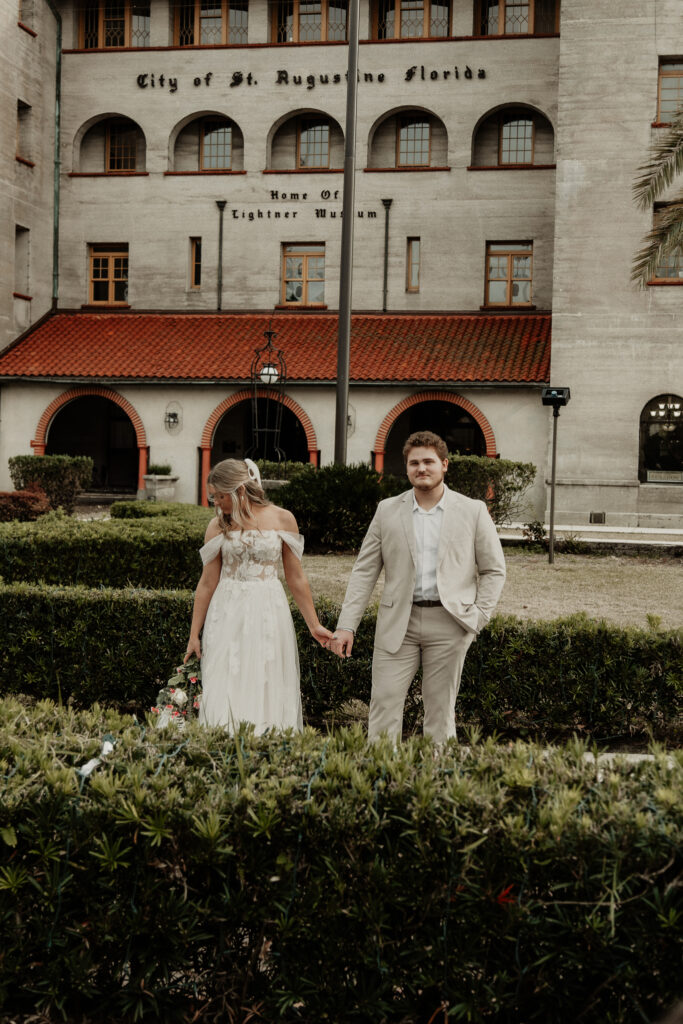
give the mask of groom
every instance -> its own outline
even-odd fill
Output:
[[[484,502],[471,499],[447,488],[444,481],[448,464],[446,443],[431,431],[420,431],[410,436],[402,449],[412,490],[380,502],[353,568],[331,649],[341,657],[350,657],[355,633],[382,568],[385,572],[385,584],[377,615],[368,732],[371,740],[384,733],[397,740],[401,735],[404,702],[412,679],[421,663],[423,671],[424,732],[439,743],[456,734],[455,706],[465,655],[476,635],[487,623],[500,596],[505,578],[505,563],[498,535]]]

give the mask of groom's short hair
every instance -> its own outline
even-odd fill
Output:
[[[448,457],[448,449],[446,444],[440,436],[433,432],[424,430],[412,433],[405,442],[403,448],[403,461],[407,463],[409,452],[416,447],[421,447],[434,448],[442,462]]]

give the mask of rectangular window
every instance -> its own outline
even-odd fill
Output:
[[[15,233],[14,290],[17,294],[28,297],[30,293],[30,229],[15,224]]]
[[[420,237],[408,237],[407,242],[406,281],[406,290],[409,292],[419,292],[420,288]]]
[[[136,170],[137,140],[138,131],[133,122],[113,119],[106,124],[106,145],[105,166],[107,173],[113,173],[127,171],[132,171]]]
[[[283,245],[283,257],[282,300],[283,304],[310,306],[324,304],[325,260],[325,243],[293,243]]]
[[[19,20],[21,24],[32,29],[34,26],[34,0],[19,0]]]
[[[297,168],[324,168],[329,167],[329,123],[317,120],[301,120],[298,125]]]
[[[271,39],[275,43],[293,42],[346,41],[347,23],[347,0],[275,0],[273,6]]]
[[[485,306],[527,306],[531,304],[532,266],[533,242],[512,242],[498,243],[488,242],[486,253],[486,277]]]
[[[239,45],[248,43],[248,0],[179,0],[174,5],[174,44],[181,46],[208,46],[226,44]]]
[[[652,278],[652,282],[663,281],[667,282],[683,280],[683,248],[678,248],[668,253],[666,257],[658,265]],[[677,207],[664,203],[654,205],[653,226],[654,231],[667,229],[671,224],[672,219],[676,222],[677,216]]]
[[[200,170],[227,170],[231,169],[232,130],[230,125],[224,122],[206,120],[201,124]]]
[[[683,107],[683,60],[661,61],[659,71],[659,91],[657,121],[665,123],[670,122]]]
[[[109,245],[105,244],[92,244],[90,248],[90,277],[89,300],[90,304],[113,305],[125,305],[128,301],[128,244]]]
[[[372,34],[375,39],[410,38],[447,37],[450,32],[450,20],[451,0],[376,0],[373,4],[373,21]]]
[[[201,286],[202,258],[202,241],[201,237],[192,237],[190,240],[190,250],[191,254],[190,265],[190,287],[194,290],[199,290]]]
[[[103,48],[146,47],[150,46],[150,0],[94,0],[80,11],[79,30],[79,46],[84,49]]]
[[[430,160],[430,126],[429,121],[413,118],[404,118],[399,123],[399,129],[397,135],[397,166],[411,167],[416,166],[429,166]]]
[[[17,106],[16,156],[24,160],[30,161],[32,152],[31,135],[31,106],[18,99]]]
[[[533,164],[534,136],[534,125],[532,120],[513,118],[502,118],[500,122],[499,135],[499,165],[524,164]]]
[[[479,0],[475,7],[475,35],[490,36],[494,35],[553,34],[559,32],[560,0]]]

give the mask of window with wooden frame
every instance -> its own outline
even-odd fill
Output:
[[[670,251],[656,268],[655,272],[649,283],[653,284],[662,283],[670,284],[675,281],[683,283],[683,246]],[[679,221],[680,217],[679,204],[657,203],[654,208],[653,215],[653,231],[664,230],[670,225]]]
[[[134,47],[148,47],[150,43],[150,0],[92,0],[81,8],[79,15],[79,47],[83,49]]]
[[[329,168],[329,125],[326,121],[319,119],[300,119],[297,124],[297,168],[303,169],[308,168]]]
[[[532,260],[533,242],[488,242],[486,250],[486,273],[485,306],[527,306],[531,304],[532,286]]]
[[[542,35],[558,33],[560,24],[560,0],[478,0],[475,4],[475,22],[474,31],[475,35],[489,36],[504,35]]]
[[[420,288],[420,254],[421,250],[420,237],[408,237],[407,242],[406,271],[406,292],[419,292]]]
[[[429,120],[422,116],[410,116],[399,119],[397,126],[396,166],[404,167],[430,166],[430,146],[431,136]]]
[[[311,306],[324,304],[325,260],[325,243],[284,243],[282,249],[282,304]]]
[[[345,41],[347,37],[347,0],[275,0],[272,7],[272,18],[271,39],[273,43],[332,41]]]
[[[449,37],[451,29],[451,0],[376,0],[372,9],[372,39],[423,38]]]
[[[180,46],[206,46],[226,44],[243,45],[248,42],[248,0],[180,0],[174,4],[174,44]]]
[[[200,123],[200,136],[199,169],[203,171],[220,170],[230,170],[232,165],[232,129],[228,120],[208,119]]]
[[[94,305],[126,305],[128,301],[128,244],[93,244],[89,248],[90,271],[89,302]]]
[[[113,119],[107,122],[105,130],[105,172],[112,174],[136,170],[137,158],[137,145],[139,130],[133,121],[121,119]]]
[[[502,166],[532,164],[534,157],[534,123],[532,119],[510,114],[501,116],[499,123],[498,163]]]
[[[202,241],[201,237],[190,237],[190,286],[191,290],[201,290],[202,263]]]
[[[660,62],[658,89],[658,104],[657,121],[663,123],[670,123],[679,111],[683,110],[683,58],[676,60],[668,60]]]

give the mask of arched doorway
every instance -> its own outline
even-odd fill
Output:
[[[107,398],[95,395],[85,395],[75,398],[63,405],[56,413],[50,423],[45,449],[45,454],[86,455],[94,460],[92,489],[111,492],[135,493],[138,485],[139,457],[138,442],[135,427],[124,409],[117,403]]]
[[[412,404],[398,415],[391,425],[385,441],[383,468],[385,472],[402,476],[405,471],[402,449],[406,438],[414,432],[421,430],[429,430],[438,434],[446,442],[449,452],[464,455],[487,455],[487,445],[483,430],[474,417],[463,407],[454,402],[435,399],[428,399]]]
[[[211,465],[227,458],[242,458],[248,455],[254,459],[264,459],[279,461],[272,433],[264,433],[260,435],[259,451],[253,446],[251,399],[246,399],[228,409],[216,426],[211,447]],[[307,437],[302,423],[292,410],[286,407],[281,409],[282,420],[279,447],[287,461],[308,462],[309,458]],[[258,401],[259,407],[259,424],[275,423],[276,400],[261,397]]]

